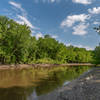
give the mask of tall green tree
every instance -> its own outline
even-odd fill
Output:
[[[30,42],[28,42],[30,38],[30,34],[31,32],[29,28],[30,27],[28,27],[25,25],[21,25],[12,20],[9,19],[5,17],[0,17],[0,49],[1,53],[0,55],[2,64],[3,63],[19,63],[24,62],[26,61],[26,57],[28,56],[27,48],[28,50],[28,43]]]
[[[94,62],[98,64],[100,64],[100,43],[98,47],[97,45],[94,51]],[[100,35],[100,26],[98,27],[96,27],[94,28],[99,35]]]

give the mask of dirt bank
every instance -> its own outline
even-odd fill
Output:
[[[53,67],[66,66],[96,66],[94,64],[86,63],[72,63],[70,64],[23,64],[9,65],[0,65],[0,69],[20,69],[34,67],[34,68],[41,67],[45,67],[43,68],[48,67]]]

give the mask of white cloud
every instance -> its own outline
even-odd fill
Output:
[[[44,37],[44,36],[40,31],[37,35],[36,33],[36,39],[39,39],[40,37]]]
[[[50,0],[51,3],[55,2],[57,0]]]
[[[88,46],[78,45],[73,45],[76,47],[82,48],[86,48],[86,50],[93,50],[95,49]]]
[[[21,8],[21,5],[18,3],[11,1],[9,1],[9,5],[10,4],[16,7],[17,8]]]
[[[16,21],[18,23],[23,25],[26,24],[28,26],[32,29],[32,31],[36,32],[34,30],[39,30],[39,28],[34,26],[31,22],[28,20],[27,16],[21,16],[21,15],[17,15],[17,20]],[[33,30],[33,29],[35,29]],[[33,33],[33,32],[32,32]]]
[[[43,2],[44,3],[58,3],[62,0],[34,0],[35,3]]]
[[[83,35],[87,34],[87,31],[86,30],[89,25],[90,24],[81,23],[80,24],[73,27],[74,32],[71,34],[78,35]]]
[[[92,9],[88,9],[88,12],[91,14],[100,14],[100,7],[95,7]]]
[[[75,3],[77,3],[86,5],[91,4],[93,0],[71,0]]]
[[[33,0],[35,3],[43,2],[43,3],[54,3],[55,2],[55,3],[58,3],[63,1],[67,2],[68,0]],[[74,3],[84,4],[85,5],[91,4],[93,0],[72,0],[72,2],[74,2]],[[70,1],[70,0],[69,0]]]
[[[68,16],[63,22],[62,20],[61,27],[70,27],[76,22],[85,22],[88,18],[89,20],[90,16],[85,14],[79,14],[81,15],[76,15]]]
[[[20,20],[16,20],[17,23],[24,25],[25,24],[24,21]]]
[[[78,45],[70,43],[69,43],[65,45],[67,46],[71,46],[71,45],[75,47],[81,48],[85,48],[87,50],[93,50],[95,49],[89,46],[79,45],[81,44]]]
[[[11,1],[9,1],[9,4],[15,7],[16,8],[20,9],[21,11],[25,11],[24,10],[21,5],[21,4]]]
[[[40,32],[34,36],[36,36],[36,39],[39,39],[41,36],[43,39],[44,35]],[[57,38],[59,37],[56,35],[50,35],[51,37],[56,39]]]
[[[93,24],[96,25],[100,25],[100,22],[94,21]]]
[[[64,45],[68,46],[71,46],[73,44],[69,43]]]
[[[35,28],[31,23],[25,16],[17,15],[17,17],[22,21],[16,21],[19,22],[21,24],[25,24],[30,27],[30,28],[35,29]]]
[[[56,38],[55,39],[59,37],[56,35],[52,35],[52,38]]]
[[[9,4],[20,11],[22,13],[20,15],[16,13],[18,12],[15,11],[15,18],[16,22],[23,25],[24,24],[25,24],[30,27],[32,31],[37,30],[39,30],[39,28],[35,27],[28,19],[28,15],[26,10],[24,9],[20,3],[12,2],[14,1],[9,1]]]

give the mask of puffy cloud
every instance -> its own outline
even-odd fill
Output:
[[[88,9],[88,12],[91,14],[100,14],[100,7],[95,7],[92,9]]]
[[[76,15],[68,16],[63,22],[62,20],[61,27],[70,27],[76,22],[85,22],[88,18],[89,20],[90,16],[85,14],[79,14],[81,15]]]
[[[78,3],[86,5],[91,4],[93,0],[71,0],[75,3]]]
[[[89,24],[87,24],[87,20],[89,20],[92,16],[88,14],[79,14],[79,15],[72,15],[72,16],[69,16],[66,19],[62,21],[61,26],[62,28],[64,28],[64,31],[66,27],[72,27],[73,31],[72,34],[74,34],[74,35],[81,35],[81,36],[84,35],[88,33],[86,29],[88,28]],[[75,24],[75,25],[74,24]],[[74,26],[73,25],[74,25]]]
[[[37,35],[36,33],[36,39],[39,39],[40,37],[44,37],[44,36],[40,31]]]
[[[87,34],[87,31],[86,30],[89,25],[90,24],[81,23],[80,24],[73,27],[74,32],[71,34],[78,35],[83,35]]]

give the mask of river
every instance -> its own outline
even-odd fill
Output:
[[[21,69],[10,69],[0,70],[0,100],[52,100],[57,100],[53,98],[56,98],[58,94],[57,94],[59,89],[68,84],[73,80],[76,79],[85,72],[91,68],[87,66],[75,66],[66,67],[68,66],[62,67],[62,66],[60,67],[43,68],[39,68]]]

